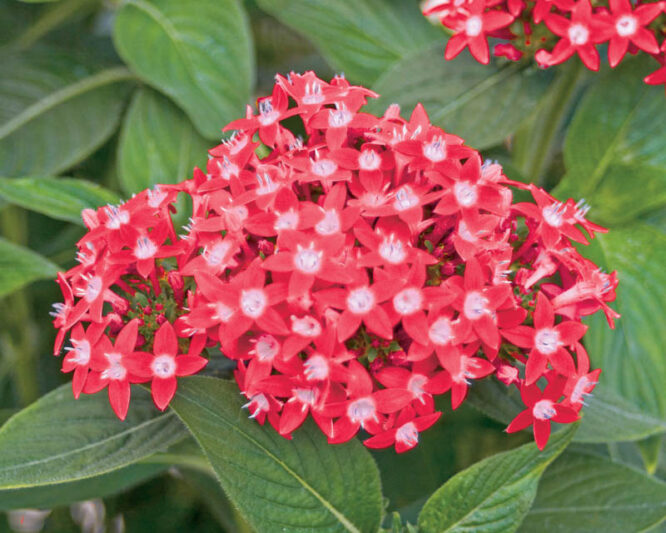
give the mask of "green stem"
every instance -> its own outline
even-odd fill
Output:
[[[514,141],[513,154],[514,163],[524,175],[540,185],[544,184],[547,170],[556,151],[556,138],[570,109],[574,102],[583,69],[580,61],[570,61],[562,69],[558,77],[552,85],[540,109],[530,122],[516,134]]]
[[[2,302],[4,322],[2,336],[6,350],[3,356],[7,358],[13,372],[20,404],[25,406],[31,403],[39,397],[39,389],[37,381],[37,367],[35,358],[36,348],[36,336],[31,333],[36,331],[31,316],[31,306],[27,291],[22,290],[7,296]],[[0,228],[5,237],[18,244],[26,245],[27,241],[27,220],[26,213],[20,209],[9,205],[0,211]]]

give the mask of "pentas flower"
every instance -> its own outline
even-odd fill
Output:
[[[73,372],[73,395],[108,390],[111,406],[121,419],[127,415],[132,383],[147,383],[157,408],[165,410],[176,393],[179,378],[202,372],[210,358],[224,358],[237,383],[250,416],[288,438],[310,417],[332,443],[343,443],[362,431],[366,446],[409,450],[439,417],[434,396],[450,393],[452,408],[459,408],[475,381],[494,374],[504,385],[520,389],[527,408],[508,429],[516,431],[533,423],[539,447],[548,439],[549,421],[573,422],[599,378],[581,344],[585,329],[580,319],[601,309],[612,325],[617,314],[611,307],[618,279],[578,254],[571,241],[585,244],[603,229],[585,218],[588,207],[571,199],[560,201],[539,188],[509,181],[497,163],[487,162],[461,138],[432,125],[420,104],[406,120],[394,104],[379,118],[360,109],[374,93],[338,77],[327,83],[310,73],[278,76],[273,93],[225,129],[237,129],[228,140],[210,150],[206,170],[194,169],[193,179],[140,192],[126,203],[83,212],[88,232],[78,243],[77,266],[57,276],[64,301],[55,305],[56,355],[67,345],[62,371]],[[470,21],[466,40],[505,34],[499,27],[515,15],[502,16],[500,2],[488,13],[481,1],[442,4],[437,14]],[[178,195],[189,196],[189,221],[178,235],[171,219]],[[535,202],[512,203],[515,186],[531,192]],[[286,118],[300,133],[299,137],[282,123]],[[260,157],[255,136],[265,145]],[[511,14],[522,8],[513,1]],[[475,33],[474,16],[482,28]],[[563,10],[564,1],[551,5]]]
[[[663,66],[666,61],[666,49],[664,37],[665,9],[663,1],[639,0],[633,3],[628,0],[516,0],[440,0],[423,4],[423,13],[434,22],[438,21],[452,33],[445,50],[445,59],[451,60],[467,47],[474,58],[483,65],[489,63],[488,36],[501,40],[493,48],[493,55],[511,61],[525,62],[533,58],[541,68],[563,63],[576,54],[588,69],[598,71],[600,66],[599,45],[607,44],[609,65],[614,68],[622,61],[628,51],[632,54],[639,52],[649,54]],[[645,84],[666,85],[666,75],[661,69],[645,77]]]

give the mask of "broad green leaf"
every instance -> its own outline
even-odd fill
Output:
[[[321,51],[334,68],[342,70],[353,82],[367,84],[374,82],[392,64],[407,56],[420,51],[435,41],[439,41],[440,56],[438,60],[443,62],[444,34],[431,25],[421,13],[417,2],[406,0],[335,0],[257,0],[260,7],[311,40]]]
[[[166,98],[148,88],[141,88],[135,94],[123,124],[118,151],[118,169],[120,182],[125,192],[131,194],[159,183],[175,183],[191,177],[192,171],[195,165],[205,165],[207,150],[210,144],[198,134],[185,114]]]
[[[185,437],[187,432],[173,412],[160,413],[153,404],[148,391],[137,387],[133,388],[129,412],[125,421],[118,420],[108,404],[107,394],[82,395],[78,401],[73,398],[70,384],[65,384],[40,399],[14,416],[0,428],[0,488],[13,489],[74,481],[107,473],[128,465],[163,449]]]
[[[171,405],[203,448],[229,498],[239,509],[248,522],[258,531],[339,531],[364,532],[378,530],[381,514],[381,496],[378,470],[371,457],[358,441],[336,446],[327,444],[325,436],[311,423],[296,431],[292,441],[286,440],[269,427],[263,427],[249,419],[241,407],[243,402],[236,384],[213,378],[193,377],[179,381],[179,389]]]
[[[15,509],[35,508],[48,509],[84,500],[106,497],[124,491],[165,471],[169,465],[144,463],[135,464],[98,476],[71,482],[44,486],[5,490],[0,490],[0,511]]]
[[[55,279],[59,267],[44,257],[28,249],[6,240],[0,237],[0,298],[39,279]]]
[[[643,214],[666,205],[666,127],[666,106],[661,88],[644,84],[642,78],[650,70],[649,58],[628,61],[602,78],[588,91],[577,109],[566,137],[564,155],[567,174],[556,190],[558,195],[585,197],[592,206],[590,218],[606,225],[621,225]]]
[[[546,468],[568,445],[577,429],[575,425],[551,436],[549,443],[543,451],[539,451],[534,443],[527,444],[513,450],[495,455],[477,463],[454,476],[432,495],[425,505],[419,517],[418,526],[423,533],[438,532],[459,532],[472,530],[479,533],[502,532],[511,532],[517,529],[535,497],[540,476]]]
[[[661,522],[666,515],[666,484],[631,468],[599,457],[579,453],[567,452],[551,465],[542,477],[534,503],[521,527],[521,531],[529,532],[540,531],[568,533],[598,531],[619,532],[642,531]]]
[[[617,301],[613,305],[622,316],[616,323],[616,330],[610,330],[603,316],[594,316],[586,321],[591,326],[584,338],[594,365],[603,368],[599,383],[604,384],[647,413],[666,421],[666,396],[663,391],[666,380],[666,359],[663,354],[666,343],[666,331],[660,318],[666,316],[666,234],[653,226],[640,222],[626,227],[613,229],[609,233],[599,236],[583,252],[606,271],[618,270]]]
[[[56,219],[82,224],[81,211],[86,208],[95,208],[105,204],[114,204],[120,201],[119,197],[114,193],[94,183],[82,179],[62,178],[17,178],[15,179],[0,179],[0,197],[11,203]]]
[[[36,175],[55,175],[84,159],[108,139],[117,128],[129,86],[126,81],[134,77],[124,66],[101,70],[77,59],[70,53],[40,50],[18,53],[3,53],[3,72],[0,82],[0,175],[7,176]]]
[[[254,64],[251,36],[245,12],[237,0],[199,0],[194,4],[180,0],[127,0],[117,12],[114,30],[114,41],[119,54],[142,79],[170,97],[188,114],[201,134],[208,138],[218,138],[222,129],[230,120],[244,116],[244,105],[249,99],[253,81]]]
[[[371,112],[381,113],[392,103],[399,103],[407,117],[418,102],[423,104],[433,124],[443,127],[446,131],[460,136],[471,146],[480,149],[499,144],[519,127],[521,123],[535,108],[540,98],[546,91],[551,74],[533,69],[521,69],[517,64],[501,67],[480,64],[466,54],[451,61],[445,61],[443,57],[443,46],[439,45],[425,50],[421,50],[401,60],[381,76],[372,88],[382,96],[369,104]]]
[[[592,394],[585,399],[580,426],[573,439],[576,442],[597,443],[641,440],[649,436],[666,432],[666,421],[642,411],[616,393],[606,383],[601,383],[594,390]],[[475,407],[494,419],[507,424],[521,411],[525,408],[515,387],[508,388],[495,379],[487,379],[473,385],[467,400]]]

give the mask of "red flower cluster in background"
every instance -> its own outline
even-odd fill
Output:
[[[258,100],[258,111],[226,126],[236,131],[229,140],[211,150],[206,172],[196,169],[192,180],[139,193],[126,203],[83,212],[89,232],[79,243],[78,265],[58,278],[65,298],[54,314],[59,333],[54,352],[59,353],[67,331],[71,342],[62,370],[74,373],[73,394],[97,392],[107,386],[111,405],[121,419],[127,414],[131,383],[149,382],[156,405],[165,410],[176,389],[178,377],[200,372],[215,349],[237,362],[235,376],[252,417],[288,438],[310,415],[332,444],[347,441],[363,428],[368,447],[394,446],[399,453],[417,445],[419,434],[438,420],[433,397],[450,391],[453,409],[460,405],[474,381],[492,375],[520,389],[526,408],[507,429],[514,432],[533,424],[538,446],[544,448],[552,422],[573,423],[597,379],[580,341],[586,329],[579,319],[602,309],[611,324],[618,315],[607,306],[614,299],[617,280],[580,255],[572,245],[603,229],[585,220],[587,207],[571,200],[559,202],[543,190],[508,180],[497,163],[485,161],[459,138],[432,125],[420,104],[406,121],[394,105],[380,118],[358,111],[374,93],[336,76],[329,84],[310,73],[278,78],[271,96]],[[192,213],[184,235],[175,234],[171,217],[178,194],[190,197]],[[513,203],[511,185],[530,193],[535,202]],[[261,141],[265,157],[258,156]]]
[[[599,71],[600,57],[596,46],[607,42],[610,67],[616,67],[627,53],[634,54],[640,51],[651,54],[662,66],[643,80],[652,85],[666,84],[666,1],[650,1],[610,0],[604,2],[581,0],[431,0],[424,4],[424,15],[437,17],[441,23],[453,33],[446,46],[445,59],[452,59],[466,47],[477,61],[484,64],[489,62],[488,36],[505,41],[495,45],[493,54],[514,61],[533,56],[540,66],[546,67],[559,64],[577,54],[588,69]]]

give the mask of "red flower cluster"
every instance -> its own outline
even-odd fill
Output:
[[[521,389],[527,408],[508,428],[515,431],[533,423],[539,447],[545,446],[550,422],[576,421],[584,396],[594,387],[599,370],[590,373],[588,358],[579,342],[586,330],[579,319],[602,308],[611,324],[617,314],[608,307],[618,280],[579,255],[570,244],[603,229],[585,220],[586,205],[558,201],[539,188],[509,181],[498,164],[485,161],[459,138],[431,125],[420,104],[406,121],[394,105],[380,118],[358,111],[374,93],[337,77],[327,84],[311,73],[278,78],[271,96],[258,100],[259,111],[226,126],[236,131],[229,140],[211,150],[206,172],[195,168],[193,180],[140,193],[123,205],[83,212],[89,232],[79,243],[78,265],[58,278],[65,300],[56,306],[55,325],[59,330],[56,354],[69,330],[71,347],[63,362],[63,371],[74,371],[74,394],[108,388],[111,405],[122,419],[127,411],[130,383],[150,381],[156,405],[164,410],[175,392],[177,377],[197,373],[207,362],[200,354],[219,347],[225,356],[238,361],[235,375],[252,417],[270,424],[286,438],[310,415],[333,444],[349,440],[361,429],[371,435],[364,444],[404,451],[417,445],[419,433],[439,419],[432,396],[450,391],[453,409],[461,405],[473,380],[492,375]],[[184,236],[175,235],[170,216],[178,193],[189,196],[193,210]],[[512,203],[511,185],[529,191],[536,203]],[[264,146],[265,157],[258,157],[259,140]]]
[[[456,57],[466,46],[479,62],[485,64],[489,62],[488,36],[506,41],[495,45],[493,54],[516,62],[525,56],[534,56],[539,65],[546,67],[562,63],[576,53],[588,69],[598,71],[600,63],[597,45],[607,42],[610,67],[616,67],[628,51],[632,54],[642,51],[653,56],[663,67],[644,78],[646,83],[655,85],[666,84],[666,25],[666,1],[640,1],[634,4],[628,0],[610,0],[592,5],[590,0],[431,0],[425,4],[424,14],[436,16],[444,26],[454,33],[447,43],[445,54],[447,60]],[[657,40],[661,36],[661,47]]]

